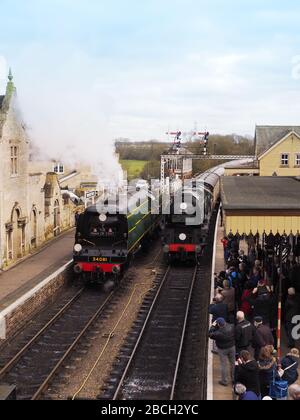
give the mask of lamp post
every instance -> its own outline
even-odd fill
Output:
[[[283,245],[282,241],[283,239],[282,237],[280,238],[279,251],[280,264],[279,273],[279,281],[278,302],[278,316],[277,337],[277,350],[278,362],[280,365],[281,357],[281,335],[282,331],[281,327],[282,313],[282,306],[283,284],[283,257],[282,253],[283,249]]]
[[[280,364],[282,353],[282,311],[283,289],[283,281],[284,277],[283,272],[283,266],[284,262],[287,262],[290,250],[289,242],[289,238],[285,233],[280,237],[279,244],[279,270],[278,299],[278,317],[277,340],[278,363]]]

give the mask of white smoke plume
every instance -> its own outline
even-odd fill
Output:
[[[5,91],[4,86],[5,80],[7,80],[7,76],[8,68],[6,60],[4,56],[2,55],[0,55],[0,96],[2,93],[3,95]]]
[[[101,87],[101,63],[93,61],[87,56],[79,52],[72,52],[62,49],[58,52],[50,51],[37,46],[28,47],[17,59],[13,70],[15,83],[18,90],[18,96],[25,122],[28,127],[28,134],[38,148],[42,158],[57,159],[75,167],[78,163],[91,165],[94,173],[101,181],[118,182],[121,177],[122,170],[115,155],[114,144],[114,136],[111,126],[111,117],[114,107],[113,101]]]

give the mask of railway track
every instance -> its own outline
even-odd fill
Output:
[[[197,273],[197,268],[175,268],[169,267],[160,285],[134,349],[114,395],[113,400],[128,399],[159,400],[172,400],[174,395],[187,321],[188,314],[193,288]]]
[[[175,400],[207,400],[207,377],[208,355],[208,341],[209,313],[208,309],[211,297],[211,282],[212,264],[214,241],[218,210],[217,207],[212,215],[206,250],[200,264],[191,301],[189,315],[178,375],[178,379],[175,391]]]
[[[82,288],[56,313],[50,321],[37,332],[35,336],[20,349],[2,368],[0,372],[0,382],[16,385],[18,399],[23,400],[34,400],[39,399],[47,388],[53,378],[63,366],[66,361],[76,346],[77,346],[93,324],[101,315],[109,305],[115,293],[115,291],[105,295],[92,289],[91,290]]]
[[[216,212],[213,216],[206,251],[198,267],[169,267],[164,275],[160,275],[157,281],[156,290],[151,292],[146,298],[140,312],[139,316],[120,353],[118,359],[102,393],[99,398],[106,400],[205,400],[207,387],[207,363],[208,341],[207,333],[208,323],[208,306],[210,297],[211,263],[216,216]]]

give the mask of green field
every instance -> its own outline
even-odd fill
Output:
[[[147,162],[148,161],[132,160],[121,160],[120,162],[122,166],[123,170],[126,170],[128,174],[128,179],[132,179],[139,178],[141,173],[143,170]]]

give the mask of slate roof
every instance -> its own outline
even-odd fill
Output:
[[[257,156],[258,156],[266,151],[275,144],[282,139],[291,132],[294,131],[300,136],[300,126],[257,126],[255,134],[255,148]]]
[[[223,206],[225,210],[300,210],[300,180],[296,178],[282,177],[223,177],[221,180],[221,186]]]
[[[235,169],[233,170],[240,169],[259,169],[258,161],[251,161],[253,162],[238,163],[237,162],[235,166],[233,163],[231,166],[226,167],[226,169]]]

